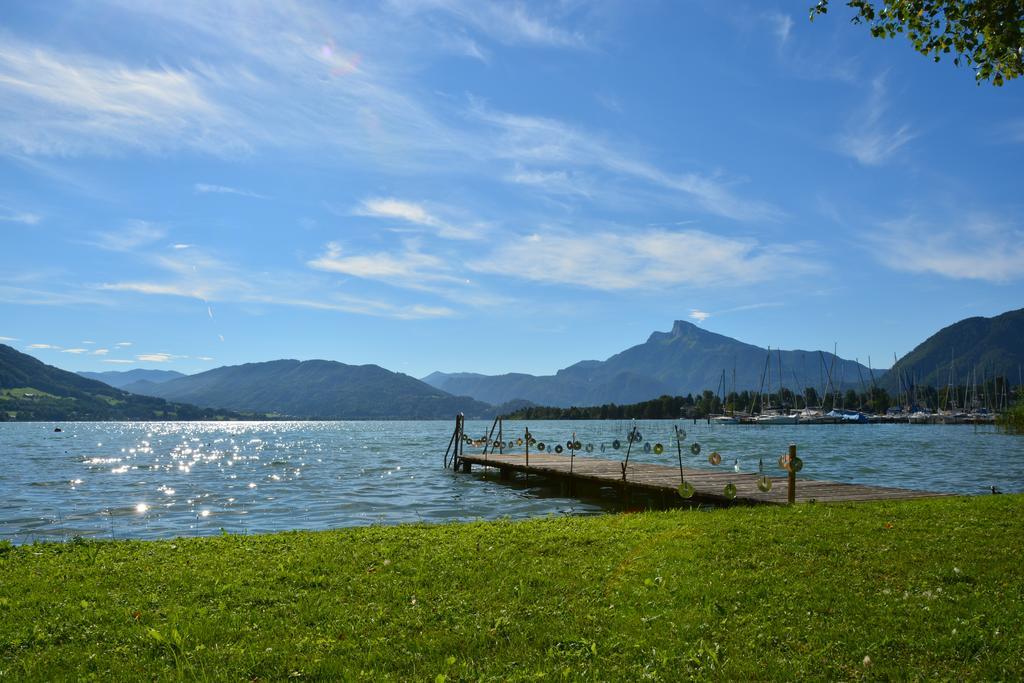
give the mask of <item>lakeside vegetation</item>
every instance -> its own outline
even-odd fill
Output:
[[[755,414],[761,413],[761,396],[755,391],[731,392],[723,399],[709,389],[698,395],[674,396],[664,395],[649,401],[619,405],[613,403],[587,407],[527,406],[503,416],[508,419],[672,419],[678,418],[701,419],[711,415],[737,412]],[[863,392],[849,390],[844,393],[820,395],[814,387],[808,387],[801,395],[785,388],[771,394],[770,401],[774,408],[797,410],[810,406],[827,412],[835,408],[843,408],[879,414],[899,404],[884,388],[874,387]],[[972,397],[973,387],[962,386],[952,389],[919,386],[917,404],[933,410],[951,406],[951,396]],[[992,382],[978,388],[978,396],[998,397],[1003,385]],[[1017,387],[1015,391],[1019,394],[1023,388]],[[990,406],[997,399],[991,398]]]
[[[0,677],[29,678],[300,680],[455,680],[905,679],[1008,680],[1024,677],[1024,568],[1018,558],[1024,543],[1024,495],[857,504],[685,511],[462,524],[401,526],[161,541],[82,541],[0,548]]]
[[[1008,432],[1019,434],[1024,434],[1024,397],[1015,403],[1008,411],[998,416],[996,424]]]

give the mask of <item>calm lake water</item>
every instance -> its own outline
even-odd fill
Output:
[[[616,506],[613,501],[562,499],[548,487],[501,483],[493,476],[457,474],[442,468],[442,456],[451,436],[452,422],[96,423],[62,423],[63,432],[55,433],[53,423],[0,423],[0,538],[20,543],[83,537],[148,538],[342,527],[347,526],[600,513]],[[760,427],[665,421],[637,421],[645,442],[673,444],[672,426],[679,423],[688,433],[687,442],[700,441],[705,456],[694,456],[684,449],[684,465],[706,468],[709,449],[721,451],[724,467],[754,471],[761,456],[770,474],[781,475],[774,463],[790,442],[797,444],[805,465],[802,477],[985,495],[993,485],[1006,492],[1024,492],[1024,437],[1008,436],[988,427],[929,425],[841,425]],[[620,460],[624,452],[611,450],[612,440],[624,440],[631,424],[625,421],[530,422],[531,433],[542,442],[563,444],[575,430],[580,442],[595,444],[592,456]],[[675,464],[674,446],[660,456],[634,449],[630,459]],[[467,421],[467,434],[483,435],[491,423]],[[505,422],[505,436],[522,436],[524,423]]]

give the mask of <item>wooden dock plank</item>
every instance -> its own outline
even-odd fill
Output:
[[[583,456],[561,455],[547,452],[530,454],[509,452],[474,455],[463,454],[460,459],[467,464],[556,477],[565,480],[576,480],[625,489],[638,489],[675,495],[681,481],[679,467],[642,462],[632,462],[627,466],[624,480],[620,461]],[[783,477],[768,477],[773,482],[770,491],[762,493],[757,486],[759,475],[754,472],[736,472],[729,468],[714,470],[683,467],[683,476],[695,489],[694,500],[728,502],[723,490],[729,482],[736,486],[736,501],[746,503],[787,504],[787,479]],[[909,499],[947,495],[933,492],[798,478],[796,496],[797,502],[852,502]]]

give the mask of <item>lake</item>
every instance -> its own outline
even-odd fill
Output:
[[[614,500],[563,498],[546,486],[500,483],[495,476],[457,474],[441,466],[454,423],[445,421],[405,422],[62,423],[59,434],[52,423],[0,423],[0,538],[19,543],[82,537],[147,538],[328,528],[362,525],[591,514],[618,508]],[[675,464],[674,423],[688,431],[686,443],[701,442],[704,455],[694,456],[684,449],[684,466],[706,468],[709,449],[720,451],[724,467],[755,471],[761,457],[769,474],[781,475],[775,460],[794,442],[805,464],[801,477],[969,494],[988,494],[992,485],[1005,492],[1024,492],[1024,437],[1003,434],[992,427],[929,425],[810,425],[782,426],[714,425],[684,421],[637,421],[644,442],[666,444],[661,456],[634,447],[630,460]],[[595,445],[591,456],[620,460],[625,452],[611,449],[613,440],[625,441],[630,421],[535,421],[528,425],[537,440],[564,444],[576,430],[579,441]],[[491,422],[467,421],[467,434],[484,435]],[[506,421],[505,438],[523,435],[524,424]]]

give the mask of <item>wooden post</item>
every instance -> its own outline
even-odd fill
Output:
[[[525,456],[526,466],[529,467],[529,452],[531,435],[527,426],[525,430]]]
[[[788,452],[790,467],[788,467],[788,489],[787,500],[790,505],[795,504],[796,492],[796,473],[792,466],[793,461],[797,458],[797,448],[795,444],[790,444]]]
[[[503,454],[504,443],[503,436],[503,419],[499,417],[499,434],[498,438],[499,444],[499,454]]]

